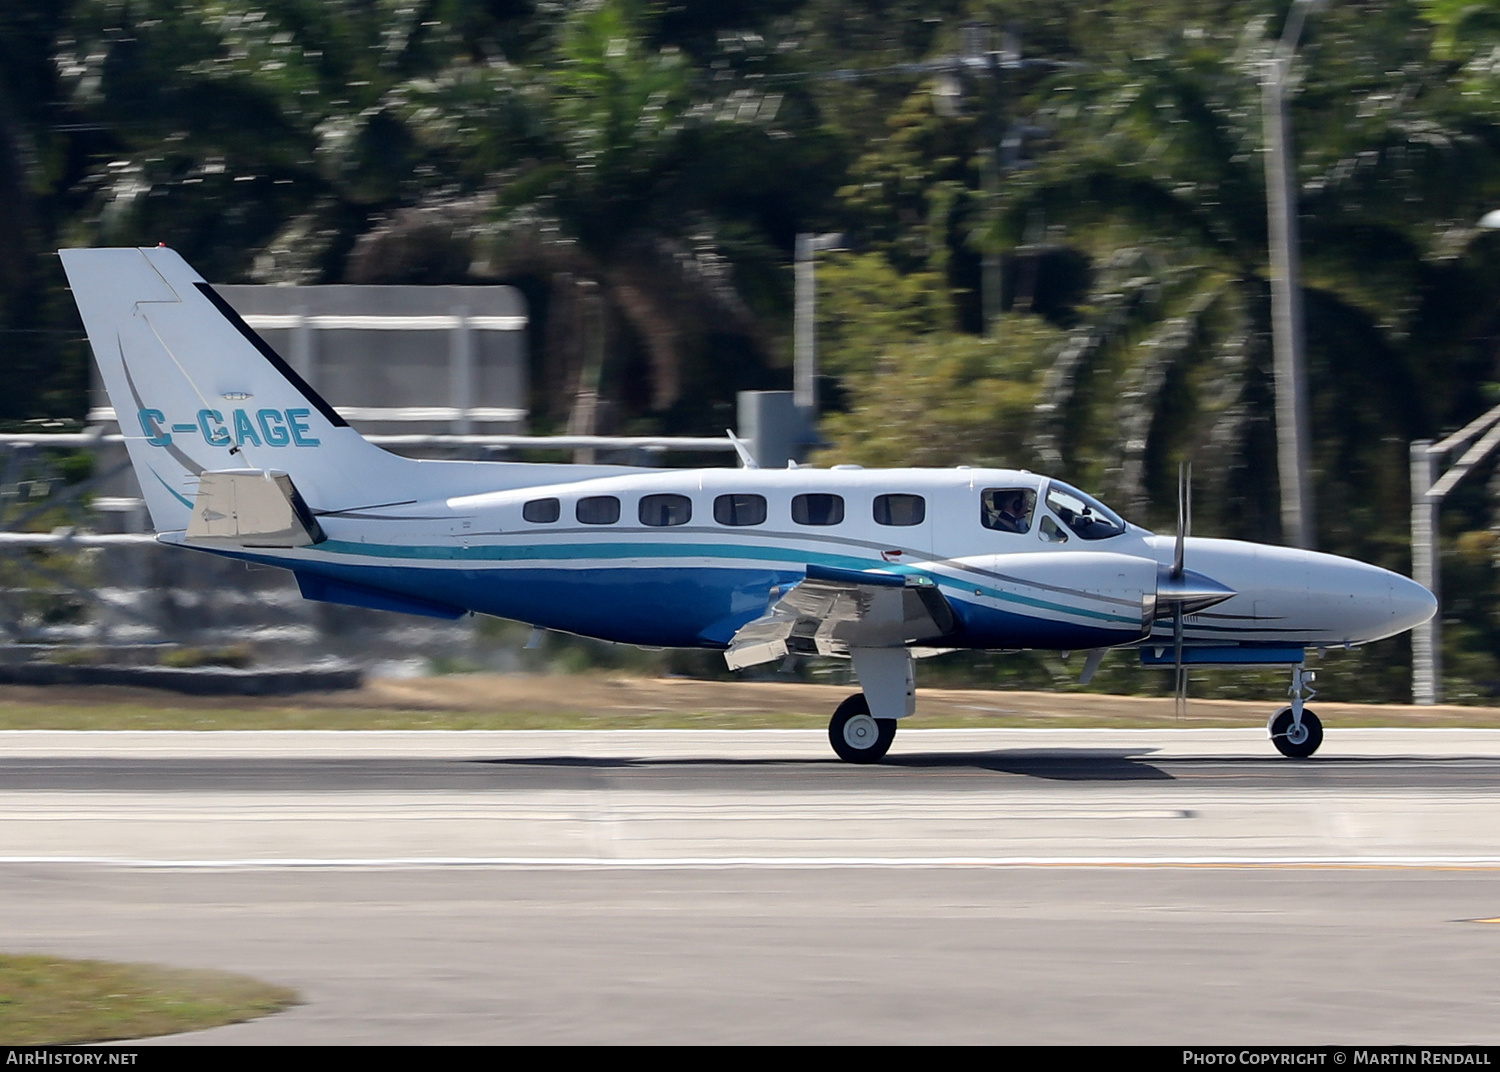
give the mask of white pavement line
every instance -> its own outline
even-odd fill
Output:
[[[429,870],[452,869],[542,870],[737,870],[880,869],[1172,868],[1241,869],[1280,868],[1333,869],[1429,869],[1500,870],[1500,856],[1241,856],[1125,857],[1121,856],[1043,857],[685,857],[677,858],[527,857],[280,858],[223,860],[161,860],[84,856],[0,856],[0,865],[74,865],[146,870],[255,871],[306,869],[331,870]]]

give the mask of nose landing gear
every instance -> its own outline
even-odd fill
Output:
[[[1281,754],[1290,758],[1306,758],[1311,756],[1323,742],[1323,731],[1321,722],[1314,712],[1304,707],[1304,701],[1317,694],[1310,686],[1316,675],[1299,664],[1293,667],[1292,685],[1289,691],[1292,701],[1290,705],[1275,712],[1268,722],[1268,730],[1274,745]]]

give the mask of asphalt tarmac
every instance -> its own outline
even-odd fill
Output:
[[[276,1017],[163,1041],[258,1043],[793,1042],[833,1043],[1496,1044],[1500,1036],[1500,730],[1330,730],[1322,753],[1301,764],[1279,758],[1259,731],[1189,729],[1156,731],[902,731],[886,764],[854,768],[831,759],[821,733],[676,731],[457,733],[0,733],[0,948],[236,970],[301,989],[306,1003]]]

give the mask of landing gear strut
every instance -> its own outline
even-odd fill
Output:
[[[1268,722],[1268,729],[1274,746],[1285,756],[1292,758],[1308,758],[1317,750],[1323,739],[1323,729],[1316,714],[1303,706],[1306,699],[1311,699],[1317,692],[1310,686],[1316,675],[1299,664],[1293,667],[1292,683],[1289,693],[1292,699],[1291,705],[1278,710]]]
[[[839,705],[829,724],[829,740],[838,757],[847,762],[868,764],[877,762],[885,756],[895,737],[897,726],[896,719],[877,719],[871,716],[864,693],[856,693]]]

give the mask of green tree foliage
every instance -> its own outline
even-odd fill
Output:
[[[171,243],[214,279],[277,282],[518,282],[534,306],[539,424],[563,424],[586,370],[583,326],[596,308],[604,325],[603,393],[616,404],[599,427],[712,432],[726,425],[735,389],[787,385],[792,247],[798,231],[847,231],[857,252],[819,257],[819,349],[841,410],[826,420],[827,459],[880,464],[1008,464],[1034,467],[1095,488],[1135,521],[1170,527],[1178,462],[1196,464],[1200,532],[1278,540],[1260,82],[1289,0],[1057,0],[731,0],[710,6],[611,0],[12,0],[0,19],[0,421],[84,413],[85,355],[51,249],[71,243]],[[1288,85],[1302,234],[1320,547],[1406,568],[1406,442],[1454,429],[1492,406],[1500,312],[1500,240],[1474,224],[1500,201],[1500,4],[1495,0],[1340,0],[1310,14]],[[1449,577],[1460,578],[1449,664],[1479,695],[1499,679],[1492,498],[1478,473],[1446,508]],[[983,324],[984,258],[999,258],[1002,318]],[[1349,674],[1396,680],[1367,660]]]
[[[1024,468],[1032,463],[1027,431],[1039,391],[1042,368],[1060,333],[1039,317],[1015,315],[1004,320],[1004,346],[982,337],[951,332],[921,335],[887,342],[868,372],[851,377],[849,388],[853,404],[849,411],[827,417],[823,432],[836,445],[820,455],[819,462],[850,462],[883,467],[967,465]]]

